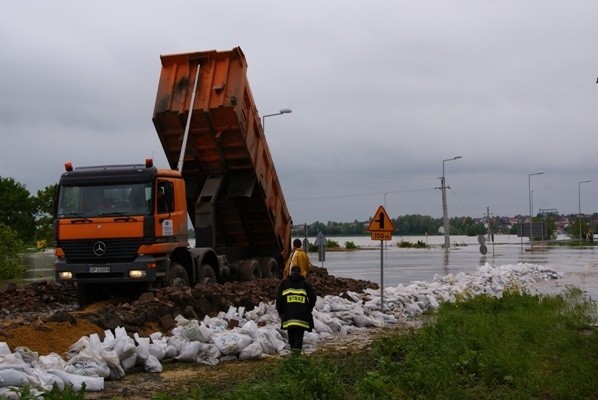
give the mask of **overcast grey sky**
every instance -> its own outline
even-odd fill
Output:
[[[580,186],[582,213],[598,212],[598,0],[346,1],[122,1],[39,1],[8,2],[0,15],[0,176],[15,178],[33,193],[57,181],[67,160],[76,165],[138,163],[152,155],[159,166],[168,166],[151,120],[163,54],[241,47],[247,58],[249,81],[261,116],[289,107],[293,113],[266,119],[266,135],[294,223],[367,220],[385,200],[390,217],[409,214],[442,215],[440,180],[443,160],[459,155],[464,158],[445,163],[449,215],[480,217],[487,211],[503,216],[529,213],[528,174],[543,170],[545,175],[531,177],[534,208],[554,208],[563,213],[577,213]]]

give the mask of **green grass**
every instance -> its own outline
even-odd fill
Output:
[[[598,331],[590,325],[596,322],[596,304],[584,299],[579,289],[571,289],[563,295],[544,297],[507,292],[501,299],[485,296],[480,296],[453,303],[444,303],[435,314],[428,315],[423,328],[414,331],[391,334],[377,341],[372,349],[360,350],[339,358],[333,355],[288,357],[266,374],[257,372],[255,376],[236,385],[217,386],[201,383],[191,392],[175,397],[160,394],[153,399],[222,399],[239,400],[260,398],[269,400],[306,399],[579,399],[598,398]]]
[[[583,399],[598,395],[596,373],[598,369],[598,335],[596,329],[589,326],[595,316],[596,305],[582,299],[580,290],[571,290],[562,296],[544,297],[507,293],[500,299],[483,295],[454,304],[443,304],[439,310],[422,329],[413,334],[386,338],[376,346],[375,355],[380,362],[379,366],[369,379],[381,386],[399,386],[409,397],[463,399]],[[385,398],[381,392],[375,398]],[[365,380],[365,388],[372,386]]]

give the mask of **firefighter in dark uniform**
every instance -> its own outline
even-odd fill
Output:
[[[301,268],[298,266],[292,266],[290,275],[280,283],[277,291],[276,304],[276,308],[281,320],[281,325],[282,329],[287,330],[289,343],[291,350],[295,353],[300,353],[302,349],[303,343],[304,332],[312,330],[314,325],[312,311],[315,305],[317,298],[314,288],[301,274]]]

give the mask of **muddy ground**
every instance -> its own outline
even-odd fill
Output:
[[[213,316],[222,311],[226,312],[230,306],[243,307],[250,310],[261,302],[274,300],[279,279],[265,279],[256,281],[215,284],[206,287],[198,286],[194,288],[163,288],[144,293],[137,298],[113,298],[82,308],[77,305],[74,285],[51,282],[39,282],[21,286],[10,283],[0,290],[0,341],[6,342],[12,351],[21,346],[44,355],[54,352],[62,356],[81,337],[96,333],[102,338],[105,330],[123,326],[131,336],[135,333],[146,335],[159,331],[168,334],[175,326],[175,317],[180,314],[188,318],[202,319],[206,315]],[[94,399],[146,399],[156,392],[178,392],[201,379],[217,382],[238,380],[260,368],[267,368],[281,356],[269,356],[259,360],[223,363],[215,367],[177,362],[164,362],[164,372],[159,374],[141,373],[128,373],[124,379],[119,381],[106,381],[106,390],[99,393],[88,393],[85,398]],[[314,267],[308,278],[313,285],[318,295],[341,295],[348,291],[361,292],[367,288],[379,288],[376,283],[332,276],[325,268]],[[350,352],[356,346],[368,345],[370,334],[365,337],[353,336],[327,342],[318,351]]]

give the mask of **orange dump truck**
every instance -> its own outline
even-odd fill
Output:
[[[191,285],[213,281],[246,280],[279,276],[285,259],[289,256],[291,220],[246,76],[247,62],[239,47],[227,51],[209,51],[161,56],[162,67],[153,117],[153,122],[170,165],[169,169],[157,169],[150,158],[141,164],[73,168],[68,162],[59,183],[55,223],[56,280],[77,282],[78,301],[83,304],[96,300],[106,292],[124,284],[137,284],[141,289],[163,285]],[[195,232],[195,247],[188,246],[189,219]]]

